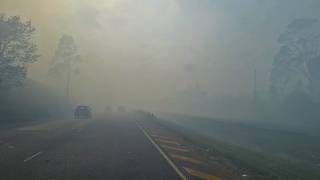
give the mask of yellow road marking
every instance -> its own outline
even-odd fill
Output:
[[[172,147],[172,146],[165,145],[161,145],[161,147],[163,147],[165,149],[177,151],[182,152],[190,152],[190,150],[185,148]]]
[[[203,162],[189,157],[179,155],[170,153],[170,156],[175,159],[188,162],[196,164],[203,164]]]
[[[182,168],[190,174],[194,176],[199,177],[206,180],[222,180],[222,179],[213,175],[206,173],[200,171],[185,167]]]
[[[136,123],[137,125],[148,139],[160,153],[171,166],[175,171],[181,178],[183,180],[188,180],[187,178],[180,170],[172,161],[161,149],[154,141],[141,125],[140,125],[137,123]]]
[[[169,140],[173,140],[173,138],[165,136],[158,135],[154,134],[151,134],[152,137],[163,139]]]
[[[167,140],[166,140],[158,138],[156,138],[154,139],[158,142],[169,144],[179,145],[181,144],[175,141]]]

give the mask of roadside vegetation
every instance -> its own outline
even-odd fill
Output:
[[[41,59],[37,51],[38,47],[34,39],[36,31],[31,22],[22,20],[19,16],[12,16],[0,15],[0,123],[20,122],[33,120],[42,118],[42,119],[59,116],[65,113],[65,109],[67,101],[60,97],[48,88],[43,85],[28,78],[28,65],[36,62]]]
[[[179,134],[191,143],[198,147],[211,156],[218,156],[223,157],[227,159],[239,169],[239,171],[249,172],[249,174],[252,174],[259,179],[266,179],[289,180],[316,180],[320,178],[320,173],[319,168],[311,164],[304,161],[290,159],[274,155],[275,154],[250,149],[243,146],[233,144],[228,142],[204,135],[203,133],[192,130],[191,129],[176,123],[167,120],[157,119],[153,119],[158,123],[170,129]],[[253,133],[252,136],[256,136]]]

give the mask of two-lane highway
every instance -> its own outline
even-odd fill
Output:
[[[63,179],[74,179],[78,180],[85,179],[110,179],[114,180],[121,179],[153,180],[181,179],[179,176],[152,144],[134,121],[122,116],[111,115],[89,120],[69,120],[45,122],[3,131],[0,134],[0,179],[10,180],[11,179],[42,179],[54,180]]]

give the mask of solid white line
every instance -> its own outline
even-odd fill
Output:
[[[29,157],[24,160],[23,162],[27,162],[31,160],[42,153],[41,151],[37,153],[36,153]]]
[[[182,179],[183,180],[188,180],[187,178],[179,169],[170,159],[162,150],[153,140],[150,136],[144,129],[142,126],[137,123],[136,123],[139,128],[144,134],[148,139],[156,148],[165,159]]]

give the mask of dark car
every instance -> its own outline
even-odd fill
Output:
[[[90,119],[92,116],[91,110],[89,106],[77,106],[75,109],[74,114],[74,118],[77,119]]]

